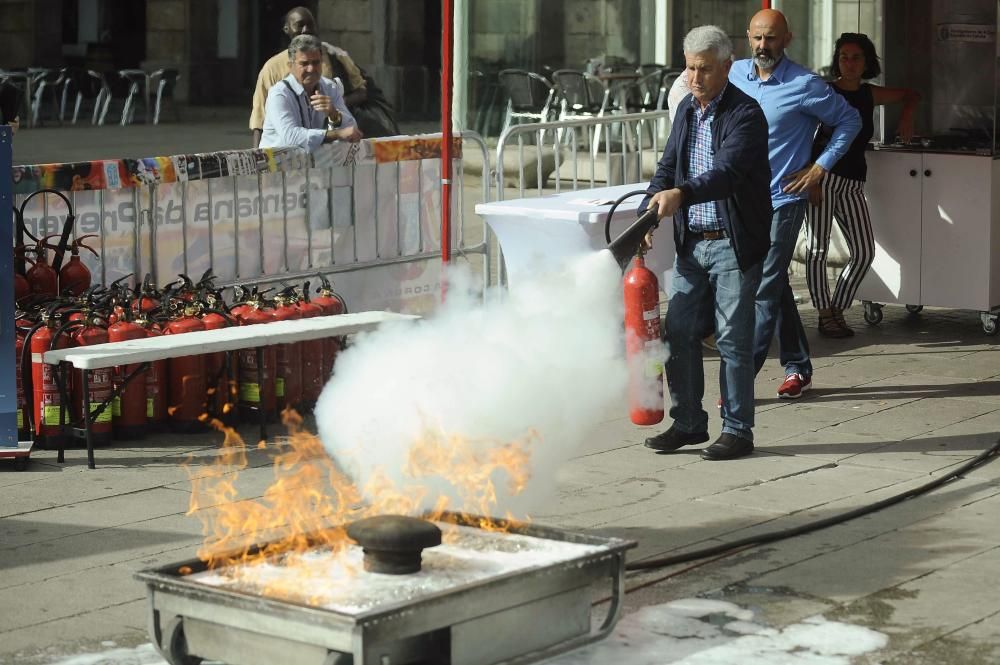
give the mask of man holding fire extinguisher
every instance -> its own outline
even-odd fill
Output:
[[[745,456],[753,452],[754,376],[753,350],[756,294],[761,278],[762,262],[767,253],[772,209],[769,189],[768,130],[765,116],[756,101],[728,82],[733,47],[726,33],[717,26],[700,26],[690,31],[683,42],[690,93],[679,105],[666,146],[640,211],[656,205],[659,218],[672,217],[676,256],[667,313],[666,338],[669,354],[667,373],[673,423],[667,431],[646,440],[645,446],[664,453],[709,440],[708,415],[702,406],[704,379],[701,338],[714,325],[721,360],[720,373],[722,432],[718,439],[701,453],[705,460],[726,460]]]

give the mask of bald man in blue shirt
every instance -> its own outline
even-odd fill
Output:
[[[786,378],[777,392],[780,399],[797,399],[812,384],[812,368],[808,344],[788,280],[787,272],[807,207],[806,193],[846,152],[861,127],[860,115],[824,81],[811,71],[789,59],[783,52],[793,38],[784,15],[777,10],[765,9],[752,16],[747,34],[753,58],[734,62],[728,80],[759,103],[767,119],[769,131],[768,142],[773,213],[770,245],[757,295],[754,352],[755,369],[759,372],[766,359],[769,346],[777,327],[781,361]],[[814,135],[820,121],[834,128],[833,136],[823,153],[811,164],[810,159]]]

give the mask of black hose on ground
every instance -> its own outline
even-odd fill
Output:
[[[935,489],[990,461],[1000,453],[1000,439],[995,444],[972,459],[941,477],[923,485],[871,504],[836,515],[792,528],[774,531],[686,553],[631,562],[626,565],[627,571],[637,571],[661,568],[676,565],[723,554],[750,546],[755,546],[783,540],[833,526],[874,512]]]

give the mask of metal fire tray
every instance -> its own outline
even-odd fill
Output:
[[[530,663],[598,640],[610,633],[619,618],[624,590],[625,552],[637,544],[633,541],[580,534],[536,525],[519,525],[502,534],[477,529],[475,517],[466,522],[451,514],[444,521],[460,525],[458,543],[491,540],[499,545],[497,550],[474,552],[486,565],[474,574],[447,579],[450,574],[435,576],[435,557],[448,557],[435,548],[424,551],[425,570],[415,576],[389,576],[361,572],[351,593],[362,600],[318,605],[281,599],[219,583],[197,558],[135,574],[148,588],[151,639],[171,665],[196,665],[203,660],[218,660],[233,665],[272,665],[279,662],[300,665],[407,665],[417,663],[464,665],[487,663]],[[592,585],[610,582],[611,602],[604,619],[592,615]],[[495,565],[492,553],[507,560],[506,565]],[[365,580],[375,581],[370,592]]]

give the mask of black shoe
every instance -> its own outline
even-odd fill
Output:
[[[703,459],[715,461],[735,459],[749,455],[753,452],[754,448],[753,442],[728,433],[723,433],[717,440],[703,451],[701,455]]]
[[[666,431],[653,437],[647,438],[644,445],[648,448],[663,452],[672,452],[684,446],[702,443],[709,440],[708,432],[692,433],[683,432],[672,426]]]

